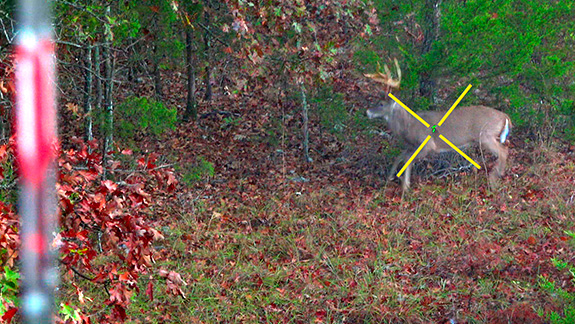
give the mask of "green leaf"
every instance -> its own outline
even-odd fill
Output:
[[[293,26],[295,32],[300,33],[301,33],[302,29],[300,24],[297,22],[293,22],[292,26]]]
[[[370,25],[366,24],[365,27],[364,32],[368,35],[372,35],[372,30]]]

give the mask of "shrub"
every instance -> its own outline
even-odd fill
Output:
[[[197,182],[199,182],[206,178],[213,177],[215,173],[214,163],[207,161],[204,157],[200,156],[196,158],[196,162],[193,164],[183,172],[182,182],[188,185],[191,185]]]
[[[156,228],[159,224],[148,217],[154,199],[175,189],[176,181],[172,170],[156,167],[157,153],[137,159],[137,166],[132,173],[110,171],[119,181],[102,180],[102,160],[95,139],[91,144],[91,153],[85,143],[76,140],[79,149],[70,149],[61,153],[58,161],[60,170],[57,191],[61,214],[60,231],[52,243],[60,247],[60,260],[63,285],[76,292],[81,303],[90,302],[90,313],[86,315],[67,301],[63,301],[58,312],[62,321],[81,321],[85,323],[115,323],[127,321],[128,317],[126,312],[135,293],[144,293],[153,301],[153,285],[164,279],[168,293],[184,296],[181,287],[186,284],[178,273],[161,269],[156,272],[151,267],[154,257],[158,255],[152,243],[164,237]],[[4,271],[0,276],[0,315],[5,319],[10,319],[16,312],[19,302],[17,296],[19,274],[15,266],[19,243],[19,219],[10,205],[0,201],[0,232],[3,238],[0,242],[0,261]],[[92,291],[84,291],[87,283],[99,287]],[[0,146],[0,152],[13,152],[8,146]],[[10,154],[0,154],[0,163],[4,163]],[[139,290],[142,285],[147,285],[145,292]],[[115,168],[122,163],[114,163]]]
[[[159,136],[168,130],[174,129],[177,121],[177,113],[176,109],[166,107],[163,103],[155,100],[144,97],[132,97],[127,99],[119,105],[116,111],[117,125],[116,130],[118,137],[128,139],[133,138],[134,133],[141,132],[147,135]]]
[[[319,118],[322,126],[330,132],[336,134],[344,132],[344,131],[347,126],[346,124],[350,118],[345,105],[343,93],[334,93],[333,87],[326,87],[321,88],[316,96],[311,101],[316,105]]]

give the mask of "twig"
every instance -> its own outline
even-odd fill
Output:
[[[91,278],[86,275],[85,275],[77,270],[77,269],[67,263],[65,263],[62,259],[58,259],[58,261],[62,264],[63,264],[72,270],[75,274],[84,279],[93,282],[93,280],[96,278]]]
[[[106,20],[101,18],[95,13],[87,9],[87,7],[78,5],[64,0],[58,0],[58,1],[71,6],[75,8],[83,11],[91,15],[102,23],[106,24],[110,23]]]

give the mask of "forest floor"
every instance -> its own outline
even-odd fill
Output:
[[[160,294],[152,304],[144,298],[133,309],[142,307],[158,315],[150,322],[211,323],[464,323],[533,323],[544,322],[536,315],[562,309],[561,301],[544,288],[544,277],[573,292],[573,284],[567,271],[558,270],[552,260],[574,262],[575,155],[564,145],[549,144],[544,147],[517,137],[512,138],[510,166],[500,188],[489,190],[484,172],[457,175],[441,179],[415,179],[412,190],[402,202],[398,183],[386,183],[382,174],[390,164],[379,153],[384,142],[359,134],[354,143],[343,145],[328,134],[312,138],[312,163],[302,163],[298,135],[272,140],[266,127],[274,117],[261,113],[256,100],[237,111],[241,118],[212,114],[194,124],[183,125],[168,137],[154,145],[154,149],[179,166],[183,179],[177,198],[164,206],[166,218],[164,250],[159,265],[181,273],[189,285],[184,288],[188,298],[177,300]],[[201,172],[209,173],[208,179],[193,181]]]
[[[509,167],[498,189],[488,188],[484,169],[477,173],[460,173],[445,177],[414,177],[411,191],[402,202],[398,182],[386,183],[384,175],[390,164],[383,152],[389,152],[388,141],[363,129],[349,130],[345,139],[324,131],[312,119],[311,163],[303,163],[298,114],[277,115],[279,110],[254,97],[218,102],[218,107],[202,107],[201,112],[221,110],[229,112],[205,114],[197,123],[180,124],[176,130],[156,140],[148,139],[139,146],[141,150],[160,153],[163,163],[174,164],[181,179],[176,195],[154,204],[154,217],[165,225],[161,230],[166,239],[156,245],[159,252],[156,266],[179,272],[187,283],[184,299],[166,294],[157,286],[153,302],[143,294],[134,295],[128,314],[133,323],[546,323],[539,315],[564,309],[563,301],[549,287],[548,280],[573,293],[575,289],[568,271],[560,268],[561,262],[572,262],[575,251],[574,217],[575,197],[575,154],[572,146],[555,141],[542,145],[517,133],[511,136]]]

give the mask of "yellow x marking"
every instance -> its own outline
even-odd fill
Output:
[[[428,128],[430,127],[430,124],[428,123],[403,103],[393,95],[394,94],[389,93],[389,97],[390,97],[413,116],[417,119],[424,125]]]
[[[438,126],[440,126],[444,123],[447,118],[455,108],[460,102],[470,89],[471,89],[472,85],[470,83],[464,91],[452,106],[440,121],[438,124]]]
[[[431,138],[429,134],[427,137],[398,173],[397,176],[400,177],[401,175],[420,152]],[[440,121],[437,126],[441,126],[471,88],[473,86],[470,84],[459,97],[456,101]],[[439,136],[442,140],[456,151],[471,163],[477,168],[480,169],[481,167],[472,159],[463,152],[446,138],[440,134]],[[429,129],[430,125],[413,111],[404,104],[398,99],[390,93],[389,96],[413,116],[417,119],[424,125]]]
[[[431,137],[429,134],[427,137],[415,152],[410,158],[407,162],[399,172],[397,176],[399,177],[405,170],[413,160],[419,153],[431,138]]]

